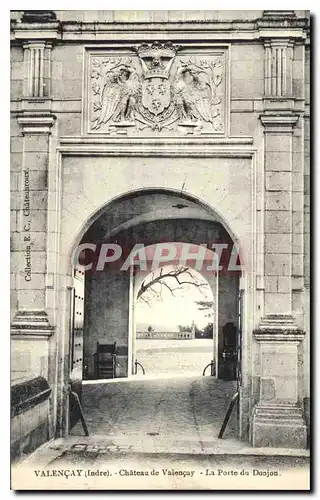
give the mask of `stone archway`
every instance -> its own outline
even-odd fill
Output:
[[[119,244],[127,250],[142,241],[145,246],[171,241],[179,241],[189,245],[195,244],[211,246],[216,243],[233,244],[232,239],[213,211],[210,213],[207,209],[203,209],[196,200],[159,190],[153,190],[149,192],[143,191],[108,206],[91,225],[82,237],[81,244],[106,242]],[[95,379],[94,352],[97,341],[109,343],[117,342],[117,377],[126,377],[132,373],[132,364],[129,347],[130,317],[132,304],[130,274],[116,269],[112,273],[88,272],[86,278],[83,363],[87,370],[86,377]],[[230,308],[230,297],[224,302],[220,300],[221,318],[233,308],[232,317],[226,319],[237,321],[238,276],[223,276],[221,280],[225,287],[233,289],[233,306]],[[219,320],[219,337],[221,337],[224,321]],[[234,286],[230,281],[234,281]]]

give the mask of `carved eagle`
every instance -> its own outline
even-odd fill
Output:
[[[212,90],[208,76],[203,72],[194,70],[194,68],[190,65],[188,66],[183,66],[178,69],[172,86],[174,99],[179,118],[183,120],[199,121],[200,120],[212,123],[213,119],[211,108],[212,102]]]
[[[122,65],[117,68],[107,73],[105,77],[105,81],[101,95],[101,110],[99,115],[93,128],[97,129],[103,124],[110,122],[108,121],[117,122],[132,120],[141,85],[137,73],[135,69],[129,66]]]

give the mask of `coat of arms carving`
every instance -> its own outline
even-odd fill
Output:
[[[132,55],[109,57],[105,55],[92,57],[90,67],[91,84],[90,121],[89,131],[107,134],[139,134],[146,130],[159,132],[172,131],[185,134],[224,133],[225,111],[225,55],[223,51],[208,53],[203,57],[193,53],[188,53],[179,46],[174,46],[170,42],[164,43],[155,42],[151,44],[145,43],[132,49]]]

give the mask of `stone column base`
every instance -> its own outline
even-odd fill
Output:
[[[252,432],[252,443],[254,447],[271,447],[296,448],[305,449],[307,446],[307,428],[302,409],[298,405],[288,404],[268,404],[264,403],[256,406],[253,411]]]

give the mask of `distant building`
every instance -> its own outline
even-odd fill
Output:
[[[193,332],[177,332],[179,331],[173,332],[167,332],[169,331],[161,332],[157,331],[147,332],[143,331],[145,332],[136,332],[136,338],[139,339],[171,339],[175,339],[186,340],[195,338],[192,333]]]

